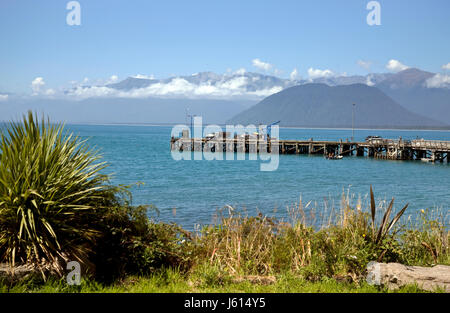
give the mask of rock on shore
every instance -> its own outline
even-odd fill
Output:
[[[386,286],[390,289],[396,289],[404,285],[417,283],[418,286],[423,289],[429,291],[434,291],[438,288],[450,293],[450,266],[438,265],[431,267],[407,266],[397,263],[384,263],[372,262],[368,264],[367,271],[368,269],[367,281],[369,284]]]

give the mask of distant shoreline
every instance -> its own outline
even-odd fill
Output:
[[[74,125],[97,126],[133,126],[156,127],[168,127],[182,124],[184,123],[68,123],[65,125]],[[401,128],[383,127],[367,127],[359,128],[355,127],[354,130],[374,130],[397,131],[435,131],[450,132],[450,127],[422,128],[413,127],[409,128]],[[330,130],[352,130],[352,127],[312,127],[290,126],[280,126],[280,128],[285,129],[307,129]],[[227,124],[216,124],[224,128]]]
[[[65,123],[65,125],[92,126],[117,126],[152,127],[172,127],[176,125],[185,124],[187,123],[126,123],[128,122],[121,123],[117,123],[77,122],[71,122],[69,123]],[[450,132],[450,126],[446,127],[435,127],[437,128],[429,127],[401,127],[397,128],[389,127],[382,127],[384,126],[377,127],[355,127],[354,130],[371,130],[394,131],[433,131]],[[313,127],[291,126],[280,126],[280,128],[285,129],[306,129],[329,130],[352,130],[352,127]],[[224,127],[231,124],[209,123]],[[6,124],[10,122],[4,121],[0,121],[0,124]]]

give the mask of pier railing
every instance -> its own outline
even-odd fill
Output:
[[[449,141],[429,140],[425,140],[419,139],[421,140],[412,140],[411,143],[411,147],[418,149],[427,150],[431,150],[429,149],[435,150],[446,151],[450,151],[450,143]]]
[[[365,156],[386,159],[409,160],[429,160],[442,162],[445,160],[450,164],[450,141],[415,139],[416,140],[371,138],[363,142],[349,141],[314,141],[312,138],[307,140],[284,140],[272,138],[266,142],[263,138],[249,136],[240,138],[171,138],[171,150],[189,151],[228,151],[252,153],[254,152],[259,153],[265,151],[269,152],[276,148],[282,154],[322,154],[326,156],[333,155],[350,156],[356,153],[357,156]]]
[[[392,139],[381,139],[371,139],[367,141],[364,145],[369,146],[382,147],[380,146],[389,147],[401,147],[410,148],[418,150],[427,150],[446,151],[450,151],[450,141],[429,140],[419,139],[414,140]]]

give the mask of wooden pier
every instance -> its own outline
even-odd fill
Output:
[[[378,159],[401,160],[419,160],[433,162],[445,162],[450,163],[450,141],[425,140],[421,139],[414,140],[390,139],[384,139],[380,138],[372,139],[363,142],[349,141],[316,141],[312,139],[306,140],[282,140],[273,138],[265,140],[256,136],[248,136],[229,138],[222,137],[204,138],[192,138],[184,137],[171,139],[171,149],[179,151],[227,152],[256,153],[275,152],[277,149],[279,154],[298,154],[321,155],[327,156],[331,155],[344,157],[356,155],[362,157],[364,156]]]

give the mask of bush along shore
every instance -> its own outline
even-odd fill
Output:
[[[150,206],[131,206],[131,195],[127,187],[110,185],[108,176],[101,174],[107,164],[101,162],[98,152],[89,148],[86,142],[64,131],[64,127],[36,117],[30,111],[20,123],[11,123],[1,132],[0,151],[0,292],[242,292],[386,292],[387,288],[368,285],[366,279],[368,262],[394,262],[417,266],[450,265],[450,257],[445,217],[423,209],[414,223],[406,217],[407,204],[399,211],[394,210],[394,200],[385,206],[383,201],[377,204],[371,186],[367,206],[352,206],[349,196],[344,194],[339,209],[333,210],[319,224],[313,221],[315,212],[300,204],[289,210],[287,220],[280,220],[260,214],[253,216],[241,215],[229,206],[220,212],[218,224],[205,226],[194,232],[187,231],[177,225],[159,222],[149,217]],[[67,264],[74,261],[81,265],[80,284],[68,284]],[[422,291],[418,286],[408,285],[398,290],[408,292]]]

